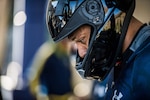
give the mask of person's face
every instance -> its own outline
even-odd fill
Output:
[[[91,27],[87,25],[83,25],[85,26],[82,26],[79,28],[68,37],[70,39],[68,40],[74,41],[77,47],[78,52],[80,57],[83,58],[84,58],[84,57],[86,54],[88,48],[90,36],[91,31]]]

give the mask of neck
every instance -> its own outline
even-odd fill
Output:
[[[143,23],[138,20],[134,17],[132,17],[128,28],[126,36],[124,41],[123,46],[122,52],[126,52],[125,51],[128,47],[132,41],[134,37],[137,33],[137,32],[139,29],[143,24]]]

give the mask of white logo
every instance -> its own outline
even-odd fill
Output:
[[[114,97],[113,95],[112,100],[121,100],[121,99],[123,96],[121,92],[119,92],[118,96],[117,94],[117,90],[114,91]]]

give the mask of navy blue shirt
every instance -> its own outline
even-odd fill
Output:
[[[121,66],[116,68],[112,69],[112,73],[108,76],[114,76],[113,80],[111,81],[109,81],[108,85],[106,88],[107,90],[105,98],[107,100],[150,100],[150,36],[150,26],[144,26],[139,30],[138,34],[130,46],[123,55],[123,58]],[[142,34],[144,35],[141,35]]]

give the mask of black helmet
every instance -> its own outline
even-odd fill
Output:
[[[89,25],[92,27],[92,31],[90,39],[89,48],[88,48],[86,56],[82,59],[78,56],[78,52],[77,55],[77,65],[76,67],[78,71],[81,71],[85,78],[86,77],[91,77],[95,79],[99,79],[101,80],[105,78],[108,73],[114,65],[119,54],[121,50],[120,50],[128,27],[126,27],[120,31],[123,33],[120,35],[118,39],[118,36],[114,30],[114,15],[119,12],[125,12],[127,17],[126,16],[124,22],[123,26],[128,26],[130,19],[133,13],[135,1],[133,0],[50,0],[48,1],[47,10],[47,16],[46,21],[48,28],[50,34],[55,42],[57,42],[63,39],[72,33],[81,26],[84,25]],[[110,19],[111,23],[111,28],[106,32],[102,31],[105,25]],[[95,62],[93,66],[93,59],[98,59],[100,63],[96,62]],[[118,49],[113,49],[112,51],[108,51],[113,47]],[[93,55],[96,53],[94,52],[99,53],[99,56]],[[111,43],[115,37],[117,40],[115,38],[115,42]],[[101,55],[105,55],[102,58]],[[106,52],[101,52],[101,51],[105,51]]]

